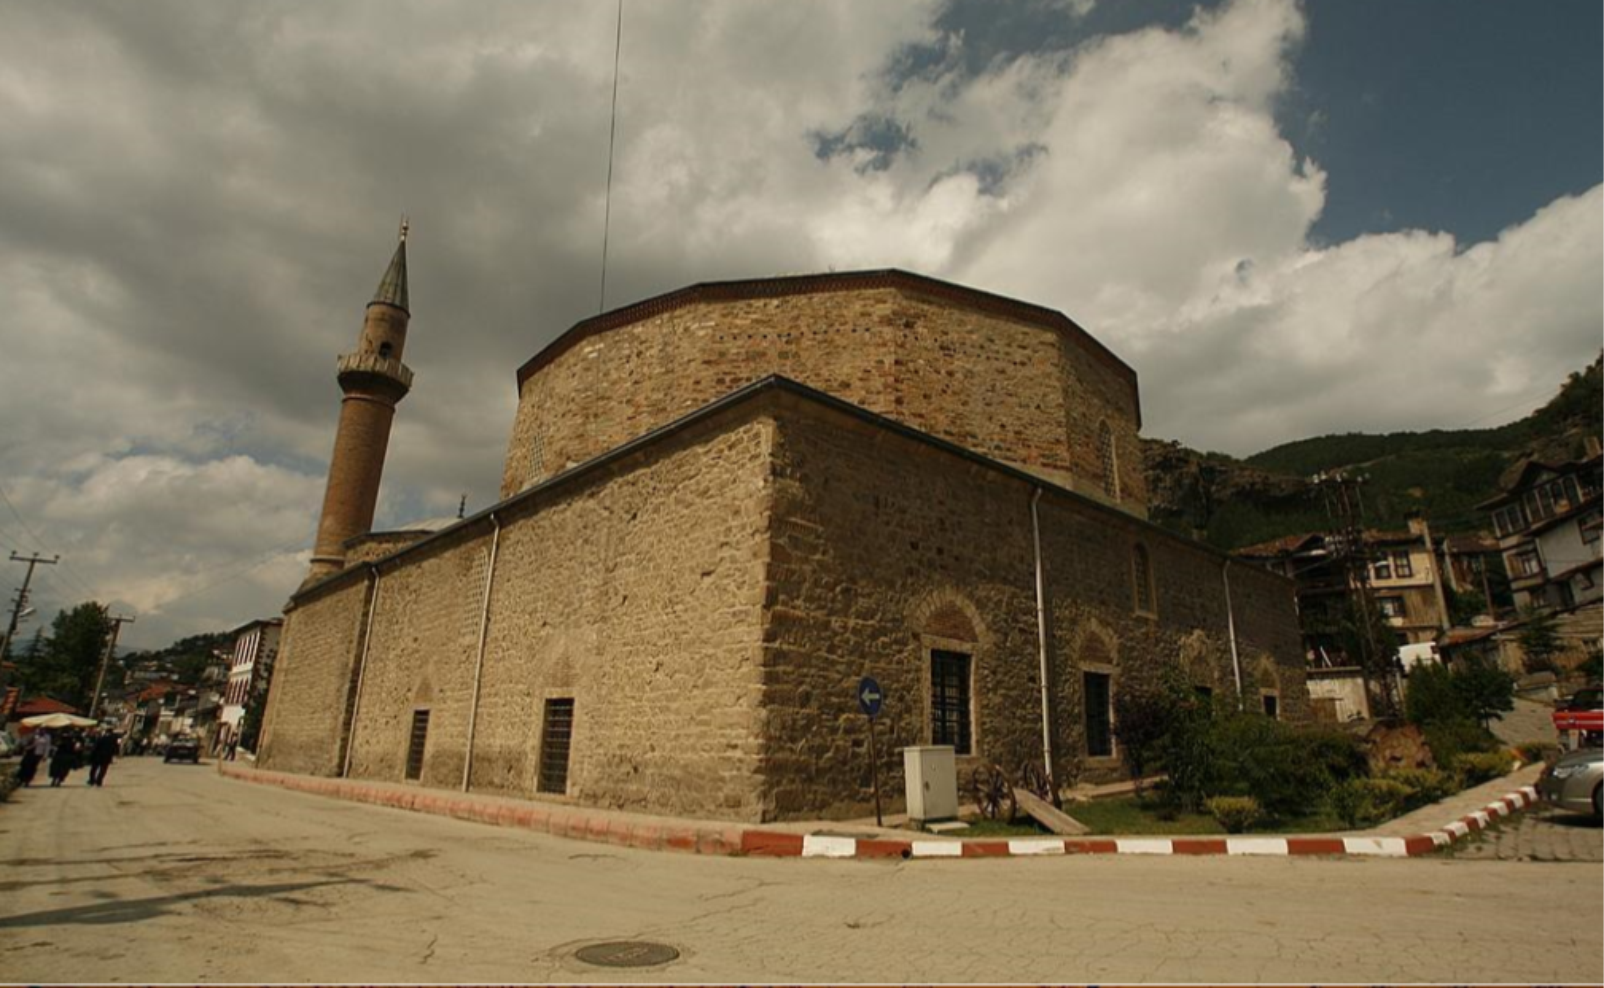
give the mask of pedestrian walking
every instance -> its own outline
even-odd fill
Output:
[[[115,758],[119,747],[119,737],[113,732],[106,731],[99,734],[94,738],[90,747],[89,760],[90,767],[88,784],[97,787],[103,786],[105,777],[110,765]]]
[[[41,729],[36,731],[29,740],[24,750],[23,757],[16,776],[20,784],[25,787],[30,786],[37,773],[40,764],[50,758],[54,742],[49,732]]]
[[[78,763],[79,753],[77,741],[71,733],[65,733],[55,745],[50,758],[49,771],[52,787],[60,787]]]

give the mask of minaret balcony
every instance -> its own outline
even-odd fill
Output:
[[[403,393],[411,388],[414,373],[399,360],[369,352],[355,352],[338,357],[337,374],[342,383],[349,380],[355,383],[364,379],[382,378],[394,385],[398,385]]]

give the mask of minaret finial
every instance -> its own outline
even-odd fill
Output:
[[[399,241],[403,243],[407,240],[410,225],[409,218],[406,213],[402,213],[401,217],[399,235]]]

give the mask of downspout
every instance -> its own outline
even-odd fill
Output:
[[[1234,621],[1234,610],[1232,605],[1230,585],[1228,572],[1231,559],[1227,556],[1222,567],[1222,573],[1227,611],[1228,632],[1239,712],[1244,709],[1244,702],[1241,667]]]
[[[481,694],[482,674],[487,642],[488,612],[499,548],[500,520],[493,511],[490,516],[494,528],[484,587],[478,637],[476,659],[461,788],[464,793],[469,789],[478,708]]]
[[[1044,570],[1042,556],[1038,504],[1042,494],[1041,487],[1034,487],[1030,504],[1033,534],[1040,684],[1041,692],[1042,744],[1045,773],[1049,780],[1054,780],[1053,768],[1049,699],[1047,625],[1045,602]],[[1058,804],[1055,780],[1052,803]]]
[[[341,777],[349,777],[350,769],[354,748],[355,732],[360,705],[360,700],[372,635],[372,626],[380,589],[379,570],[377,564],[369,564],[369,573],[371,592],[363,632],[363,644],[358,667],[350,721],[347,730],[344,761],[341,771]]]

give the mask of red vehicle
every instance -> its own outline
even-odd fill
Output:
[[[1554,724],[1566,746],[1572,748],[1600,747],[1604,734],[1604,690],[1596,684],[1584,688],[1572,696],[1560,702],[1552,715]]]

